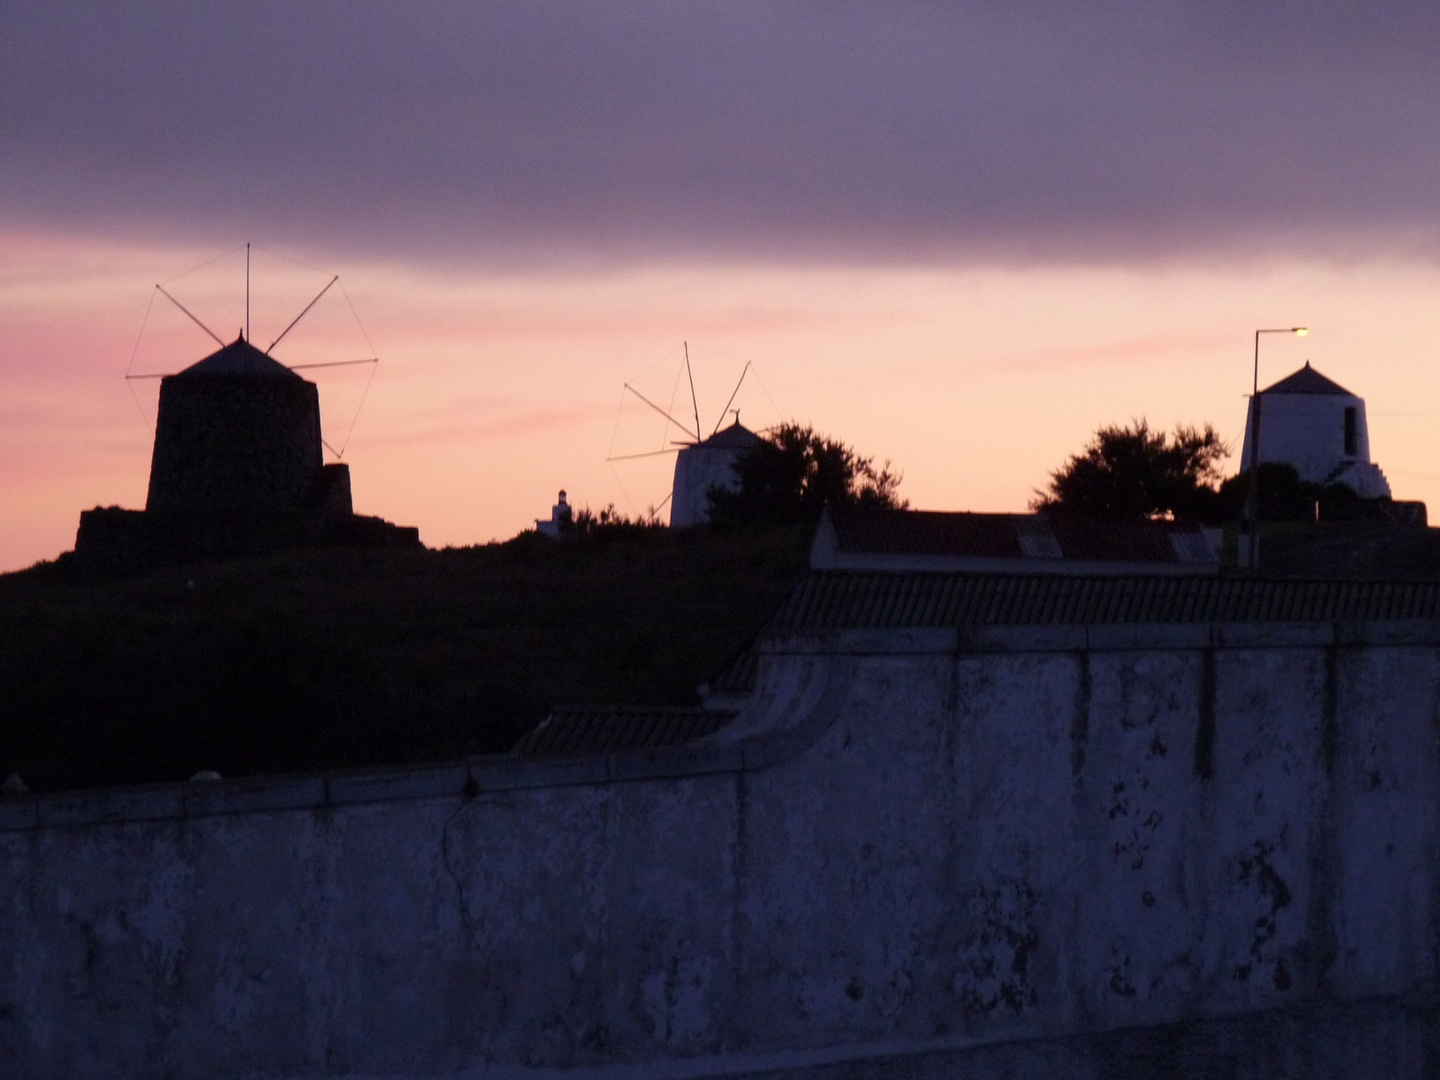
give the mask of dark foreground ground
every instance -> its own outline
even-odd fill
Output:
[[[717,673],[783,599],[802,567],[808,538],[795,530],[725,535],[621,527],[558,543],[530,534],[504,544],[445,551],[297,551],[260,559],[194,564],[106,582],[76,580],[62,562],[0,577],[0,778],[17,771],[33,791],[181,779],[208,768],[227,776],[438,760],[506,750],[558,703],[685,704],[696,701],[695,686]]]

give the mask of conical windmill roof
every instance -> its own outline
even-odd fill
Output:
[[[748,448],[763,440],[753,432],[743,426],[737,420],[728,427],[693,445],[708,449]]]
[[[299,380],[303,378],[246,341],[242,335],[237,340],[184,369],[174,377],[201,376],[290,378]]]
[[[1313,394],[1355,396],[1349,391],[1318,372],[1306,361],[1304,367],[1260,392],[1267,395],[1286,394]]]

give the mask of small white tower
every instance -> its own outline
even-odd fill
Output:
[[[745,452],[763,441],[760,437],[741,425],[737,419],[732,425],[699,442],[683,447],[677,456],[672,493],[670,524],[672,528],[687,528],[705,523],[709,518],[709,493],[712,486],[734,491],[740,482],[733,468]]]
[[[1364,400],[1319,373],[1307,361],[1304,367],[1260,392],[1251,402],[1242,452],[1241,472],[1249,471],[1253,455],[1257,407],[1258,411],[1258,462],[1292,464],[1302,481],[1320,484],[1342,483],[1366,498],[1391,497],[1391,489],[1381,469],[1371,462]]]
[[[564,530],[568,529],[573,520],[572,509],[568,503],[567,492],[562,489],[558,495],[558,500],[552,509],[551,517],[548,521],[544,519],[536,519],[536,532],[554,538],[558,538]]]

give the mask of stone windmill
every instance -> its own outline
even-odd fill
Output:
[[[287,547],[338,544],[419,546],[418,531],[353,513],[348,464],[324,462],[318,388],[296,370],[281,363],[269,353],[338,280],[338,274],[264,352],[242,334],[227,345],[159,285],[155,287],[215,339],[221,348],[177,373],[162,376],[146,508],[142,511],[97,508],[82,513],[75,551],[77,563],[101,569],[131,569],[194,558],[265,553]]]

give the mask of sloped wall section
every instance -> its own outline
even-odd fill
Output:
[[[186,786],[0,802],[0,1059],[14,1076],[330,1077],[779,1076],[1435,1076],[1440,764],[1440,623],[1402,622],[834,631],[769,641],[751,705],[720,733],[681,749],[550,762],[479,760],[449,769]]]

